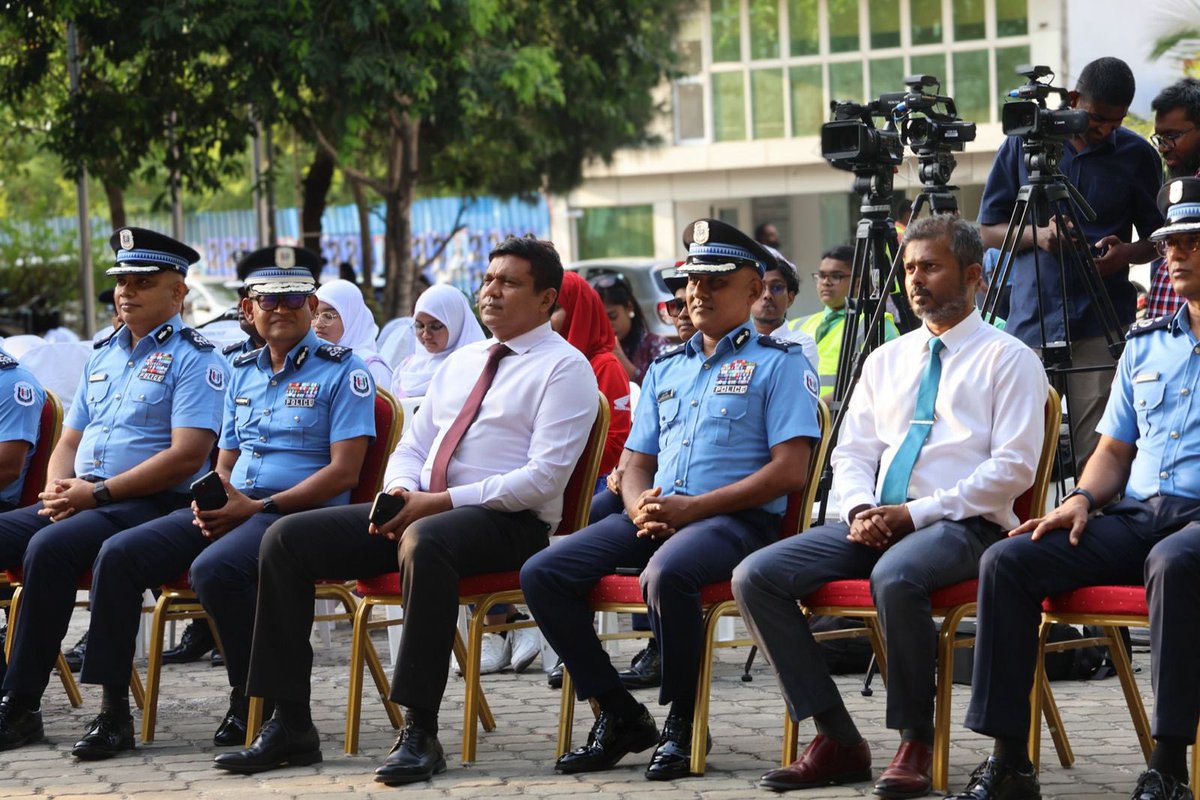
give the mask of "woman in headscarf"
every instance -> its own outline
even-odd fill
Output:
[[[318,337],[330,343],[349,348],[365,362],[377,385],[385,387],[391,385],[392,373],[390,367],[378,353],[376,347],[378,328],[372,313],[365,303],[359,287],[349,281],[338,279],[322,285],[317,291],[318,307],[313,319],[313,328]]]
[[[415,353],[409,356],[396,368],[391,386],[393,394],[398,398],[423,396],[435,372],[450,354],[460,347],[486,338],[465,295],[455,287],[445,284],[437,284],[424,291],[416,301],[414,315],[414,330],[418,343]]]
[[[588,359],[595,373],[600,390],[610,403],[610,425],[598,474],[603,478],[616,466],[631,428],[629,379],[625,369],[614,353],[615,337],[605,306],[599,294],[578,274],[568,271],[564,275],[557,301],[559,307],[552,316],[551,321],[555,329]]]
[[[651,363],[669,347],[669,343],[662,337],[650,331],[648,323],[629,285],[622,276],[614,274],[604,274],[593,278],[589,282],[603,301],[608,319],[620,345],[614,352],[630,380],[640,385]]]

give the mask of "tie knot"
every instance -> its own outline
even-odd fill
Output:
[[[944,343],[940,338],[932,337],[929,341],[929,347],[931,354],[937,355],[945,347]]]
[[[498,342],[489,347],[489,362],[495,362],[508,355],[513,352],[505,343]]]

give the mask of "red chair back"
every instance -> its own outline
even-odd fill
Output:
[[[365,455],[359,482],[351,494],[350,503],[371,503],[381,489],[388,460],[395,448],[403,425],[403,413],[394,397],[385,389],[377,388],[374,407],[376,434]]]
[[[562,519],[554,535],[564,535],[572,533],[586,526],[604,447],[610,422],[610,409],[606,398],[601,394],[599,398],[598,411],[585,447],[576,464],[564,492],[563,501]]]
[[[44,402],[40,417],[39,433],[33,456],[26,474],[19,502],[20,507],[31,505],[38,501],[38,495],[45,485],[50,456],[61,435],[63,416],[63,408],[57,396],[50,390],[46,388]]]

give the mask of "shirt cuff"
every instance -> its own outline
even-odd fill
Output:
[[[906,505],[915,529],[921,529],[944,517],[940,502],[931,496],[910,500]]]
[[[403,477],[397,477],[388,482],[384,488],[384,491],[389,493],[396,489],[403,489],[409,491],[416,491],[418,487],[411,481]]]
[[[842,518],[848,525],[851,521],[848,515],[855,509],[863,505],[874,507],[878,504],[873,494],[862,492],[845,497],[842,501],[841,512]]]
[[[456,487],[449,488],[447,491],[451,499],[452,507],[457,508],[469,505],[482,505],[483,501],[481,484],[475,483]]]

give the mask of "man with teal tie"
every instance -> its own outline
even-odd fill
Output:
[[[774,669],[794,720],[813,717],[817,734],[796,763],[763,776],[762,786],[780,791],[863,781],[872,778],[870,751],[850,717],[797,604],[828,581],[869,577],[885,638],[888,665],[887,726],[901,731],[902,744],[873,791],[885,798],[924,796],[930,789],[935,686],[936,632],[930,614],[929,595],[936,589],[975,577],[982,552],[1017,524],[1012,502],[1031,485],[1043,435],[1043,412],[1048,387],[1040,363],[1028,346],[984,323],[973,304],[983,250],[977,230],[957,217],[942,215],[920,219],[907,229],[904,254],[905,286],[912,307],[925,324],[871,353],[851,399],[833,457],[833,497],[842,519],[780,542],[750,556],[735,570],[732,587],[748,627]]]

